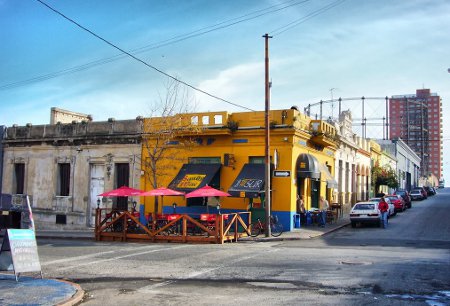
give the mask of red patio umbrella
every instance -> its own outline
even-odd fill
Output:
[[[219,190],[207,185],[205,185],[205,186],[195,190],[185,195],[186,198],[199,197],[203,197],[205,202],[205,197],[226,197],[231,196],[229,193]],[[208,213],[208,210],[209,212],[208,205],[206,207]]]
[[[136,196],[140,196],[144,191],[136,189],[126,186],[122,186],[122,187],[100,194],[97,196],[112,197],[121,197]]]
[[[142,196],[161,196],[161,207],[163,207],[164,206],[163,201],[163,197],[166,196],[181,196],[185,194],[186,193],[177,191],[164,187],[159,187],[159,188],[144,192],[139,195]],[[175,208],[174,206],[174,210],[175,212]]]
[[[186,194],[183,192],[177,191],[164,187],[159,187],[159,188],[144,192],[139,195],[142,196],[180,196]]]
[[[202,187],[191,192],[185,195],[186,198],[197,197],[219,197],[223,196],[228,197],[226,196],[231,196],[229,193],[216,189],[210,186],[206,185],[207,186]]]

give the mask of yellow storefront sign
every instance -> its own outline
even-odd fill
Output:
[[[188,189],[194,189],[198,188],[198,187],[206,176],[206,174],[186,174],[180,181],[177,186],[177,188]]]

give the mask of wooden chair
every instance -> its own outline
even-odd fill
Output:
[[[328,211],[327,209],[326,216],[326,220],[327,224],[331,224],[337,220],[337,212],[334,211],[329,209]]]

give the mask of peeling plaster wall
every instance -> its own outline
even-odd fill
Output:
[[[3,192],[15,195],[15,182],[14,167],[15,163],[25,163],[24,192],[29,195],[32,206],[35,223],[38,229],[58,229],[63,230],[84,229],[92,225],[92,216],[93,210],[96,206],[97,196],[91,194],[91,166],[95,164],[104,167],[104,192],[116,188],[115,181],[116,176],[115,169],[115,163],[128,163],[130,167],[130,187],[139,188],[140,180],[141,132],[141,124],[137,119],[119,122],[106,122],[78,124],[17,127],[12,127],[4,141]],[[58,163],[70,163],[70,188],[68,196],[57,196],[59,178]],[[102,207],[111,207],[114,199],[105,199],[102,203]],[[56,222],[57,216],[65,218],[65,224]]]

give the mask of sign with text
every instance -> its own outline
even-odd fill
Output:
[[[184,189],[194,189],[198,188],[203,180],[206,176],[206,174],[186,174],[182,179],[177,185],[177,188]]]
[[[289,170],[276,170],[274,171],[273,172],[273,176],[276,177],[290,177],[291,173]]]
[[[37,247],[36,239],[34,231],[29,229],[8,229],[4,238],[2,245],[2,250],[6,250],[9,249],[12,257],[12,260],[14,272],[17,275],[24,272],[41,272],[41,268],[38,254]],[[9,248],[8,247],[6,244],[9,244]]]

